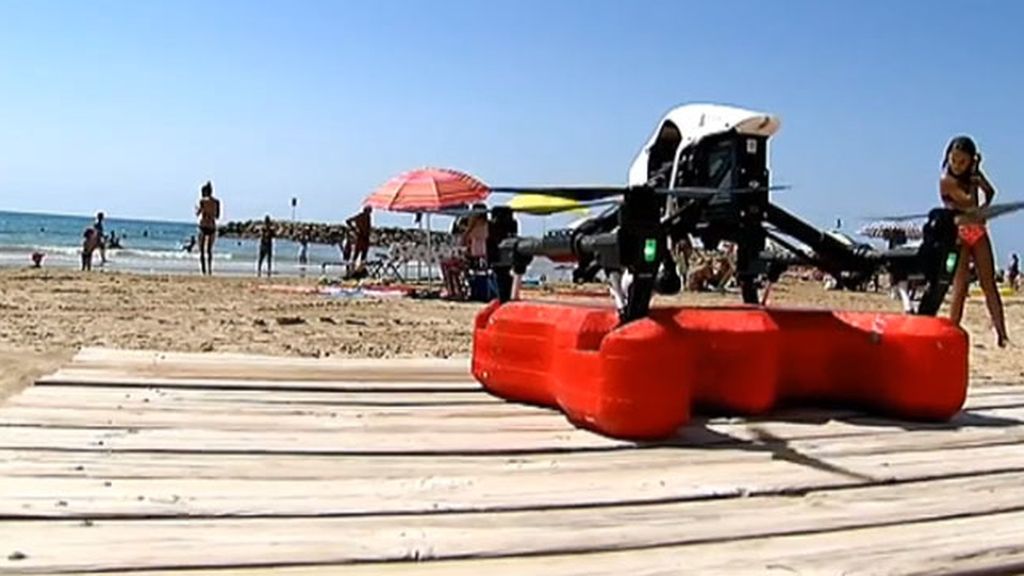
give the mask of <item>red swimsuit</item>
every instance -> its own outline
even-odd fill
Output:
[[[960,224],[958,230],[958,235],[962,243],[968,247],[973,247],[982,239],[986,236],[987,230],[984,224],[970,223],[972,224]]]
[[[958,236],[962,244],[970,248],[972,248],[987,235],[987,229],[984,223],[965,223],[958,226]],[[973,194],[971,191],[965,189],[958,180],[958,185],[969,195],[976,200],[976,188]],[[943,196],[943,200],[950,202],[949,197]]]

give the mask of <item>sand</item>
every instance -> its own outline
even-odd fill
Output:
[[[481,304],[399,298],[379,299],[342,299],[301,292],[315,287],[314,280],[236,278],[138,275],[123,273],[84,273],[62,270],[2,269],[0,273],[0,396],[6,397],[38,375],[50,372],[82,346],[198,352],[218,351],[318,357],[438,357],[469,356],[471,349],[472,321]],[[964,322],[971,336],[971,370],[974,380],[1024,381],[1024,357],[1019,348],[996,349],[982,298],[974,297],[969,301]],[[791,281],[775,288],[771,303],[781,305],[898,311],[898,303],[883,295],[824,291],[818,284]],[[1010,297],[1005,302],[1011,338],[1024,339],[1024,297]],[[684,294],[677,298],[659,298],[657,302],[681,302],[703,305],[739,302],[736,295]]]
[[[38,377],[52,373],[65,363],[71,359],[72,354],[70,350],[62,349],[53,349],[43,352],[4,345],[0,350],[0,403],[29,385]]]

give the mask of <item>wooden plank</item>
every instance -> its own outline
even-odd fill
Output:
[[[440,460],[436,455],[364,456],[261,454],[213,454],[198,452],[173,453],[131,452],[75,452],[36,450],[0,450],[0,477],[26,476],[95,478],[103,480],[157,478],[286,479],[412,477],[430,476],[440,473],[452,475],[499,474],[524,470],[612,471],[625,467],[700,466],[712,463],[766,463],[774,457],[768,450],[753,450],[653,448],[648,449],[528,454],[512,456],[500,455],[446,455]]]
[[[1024,451],[1013,445],[958,450],[846,456],[820,459],[806,453],[797,458],[781,458],[769,452],[730,452],[724,461],[713,451],[672,458],[672,451],[629,451],[600,454],[518,458],[466,458],[437,460],[401,458],[346,459],[338,463],[323,459],[262,460],[263,470],[293,468],[287,473],[256,471],[252,461],[211,476],[208,462],[205,476],[192,476],[189,468],[180,464],[169,475],[148,477],[107,475],[98,464],[67,466],[65,470],[83,466],[75,475],[0,478],[5,499],[0,504],[0,513],[13,517],[150,516],[303,515],[372,513],[376,511],[407,512],[504,507],[590,505],[789,492],[879,482],[900,482],[954,476],[1024,472]],[[529,501],[515,494],[514,486],[529,486]],[[454,488],[459,491],[457,503],[445,499]],[[494,501],[495,494],[501,494],[506,500]]]
[[[730,447],[660,448],[585,452],[527,454],[515,456],[493,455],[437,456],[376,456],[212,454],[197,452],[174,453],[11,450],[0,451],[0,477],[69,477],[107,480],[176,478],[259,479],[370,478],[405,476],[427,476],[441,472],[454,475],[483,474],[501,474],[510,471],[535,469],[612,472],[621,468],[663,466],[670,463],[680,466],[699,467],[714,463],[746,464],[780,460],[886,481],[1024,469],[1024,451],[1015,443],[955,448],[939,443],[912,451],[886,451],[889,442],[883,437],[871,437],[859,445],[859,449],[837,454],[835,450],[751,444]]]
[[[68,522],[0,522],[0,543],[25,555],[21,561],[0,560],[4,573],[52,571],[344,563],[457,558],[504,558],[500,561],[438,562],[365,566],[368,573],[384,573],[388,568],[433,574],[528,574],[542,567],[547,574],[638,574],[680,570],[722,574],[784,565],[814,572],[825,569],[920,570],[922,566],[957,567],[957,555],[966,555],[965,560],[1002,550],[1001,556],[988,556],[989,565],[1024,557],[1020,528],[1023,523],[1024,474],[1001,475],[818,492],[800,498],[770,497],[562,510],[557,514],[539,511],[492,514],[454,514],[326,519],[186,521],[96,521],[89,526]],[[194,554],[215,546],[217,554]]]
[[[1024,473],[1024,451],[1004,446],[938,453],[846,456],[815,463],[771,459],[769,454],[741,455],[731,461],[684,460],[679,462],[631,457],[581,460],[551,459],[548,468],[540,462],[446,462],[365,466],[355,463],[348,469],[306,463],[288,477],[262,478],[195,478],[181,474],[167,478],[114,478],[83,470],[80,477],[0,478],[4,498],[0,503],[0,515],[12,518],[152,517],[307,516],[539,508],[606,505],[801,492],[874,483],[905,482],[957,476],[978,476],[983,474]],[[282,467],[286,462],[265,462],[263,467]]]
[[[600,505],[622,502],[638,503],[671,500],[714,498],[752,493],[781,493],[823,486],[850,486],[864,480],[781,461],[764,461],[747,465],[737,462],[703,464],[699,467],[667,463],[628,469],[571,470],[508,469],[501,473],[481,470],[460,475],[445,472],[442,462],[430,475],[410,476],[391,474],[374,477],[267,480],[214,479],[122,480],[111,481],[91,478],[0,478],[0,518],[174,517],[370,515],[384,514],[527,509]]]
[[[343,573],[348,576],[471,576],[483,573],[493,576],[512,576],[541,573],[550,576],[620,576],[625,573],[635,576],[750,574],[918,575],[922,574],[999,575],[1024,573],[1024,554],[1020,545],[1019,526],[1024,517],[1019,511],[996,514],[945,519],[911,526],[899,524],[880,527],[714,543],[598,553],[433,561],[423,562],[413,556],[396,562],[348,564],[330,563],[302,566],[289,565],[260,568],[201,569],[188,571],[188,576],[323,576]],[[105,574],[140,576],[182,576],[179,570],[110,571]]]
[[[191,411],[197,413],[240,413],[308,412],[313,415],[326,411],[341,414],[356,411],[345,407],[390,410],[406,406],[409,410],[436,409],[440,413],[449,410],[453,413],[464,410],[468,413],[489,414],[516,414],[548,411],[548,409],[507,402],[486,393],[463,392],[455,393],[436,392],[376,393],[327,393],[279,392],[137,389],[54,387],[37,387],[9,400],[0,410],[0,421],[11,423],[25,422],[13,419],[12,408],[31,407],[45,408],[52,407],[62,410],[83,411],[82,418],[89,416],[85,411],[109,407],[118,410],[156,410]],[[967,409],[1024,408],[1021,397],[1005,395],[991,398],[971,398]],[[838,418],[856,416],[853,412],[826,411],[816,413],[825,417]]]
[[[665,448],[546,454],[458,456],[446,455],[442,461],[435,456],[376,456],[212,454],[197,452],[174,453],[11,450],[0,451],[0,477],[71,477],[109,480],[124,479],[196,478],[237,479],[372,478],[391,475],[426,476],[442,471],[449,474],[501,473],[507,470],[530,469],[613,470],[630,466],[660,466],[667,462],[697,467],[713,463],[750,463],[781,459],[808,466],[831,467],[854,475],[869,476],[878,480],[905,479],[977,472],[1010,470],[1024,467],[1024,455],[1014,443],[962,448],[945,448],[941,445],[912,452],[884,452],[884,443],[875,438],[876,447],[865,446],[867,453],[821,455],[819,451],[751,445],[728,448]]]
[[[456,392],[431,391],[427,392],[392,391],[374,392],[333,391],[327,392],[306,392],[287,390],[262,391],[256,390],[223,390],[50,386],[35,386],[8,400],[3,406],[93,406],[112,407],[136,404],[217,405],[222,408],[226,405],[317,405],[321,406],[358,405],[404,406],[438,404],[458,406],[489,403],[518,406],[483,391],[468,390]]]
[[[216,407],[189,408],[176,410],[67,408],[33,408],[13,406],[0,409],[0,429],[7,427],[95,428],[135,430],[149,429],[190,428],[213,431],[247,431],[263,433],[271,423],[274,429],[293,432],[382,431],[414,431],[425,434],[443,431],[457,432],[478,430],[493,433],[527,430],[568,431],[577,429],[559,411],[494,404],[478,409],[474,407],[381,408],[377,407],[343,407],[327,409],[247,409]],[[1024,407],[973,411],[967,415],[979,418],[989,417],[1024,418]],[[809,434],[822,424],[814,420],[815,413],[805,413],[812,420],[809,424],[794,423],[789,426],[804,426]],[[894,431],[901,427],[890,422],[888,428]],[[773,427],[781,427],[784,423],[772,423]]]
[[[201,354],[95,349],[84,349],[73,359],[69,370],[98,370],[129,371],[135,374],[154,377],[213,378],[219,377],[268,380],[357,380],[385,382],[395,380],[411,380],[441,382],[463,382],[471,380],[469,358],[440,359],[428,358],[374,359],[353,358],[319,359],[215,353]]]
[[[470,389],[451,393],[438,391],[416,392],[403,391],[400,395],[389,392],[353,392],[349,391],[307,392],[284,390],[261,391],[257,390],[221,390],[145,388],[53,386],[38,386],[28,389],[9,400],[9,404],[20,405],[58,406],[77,407],[87,403],[100,404],[106,400],[110,405],[123,404],[134,400],[148,404],[157,401],[233,402],[278,404],[285,403],[334,404],[352,402],[378,403],[393,400],[397,403],[428,403],[455,402],[464,403],[470,399],[482,402],[501,403],[513,406],[522,406],[523,404],[507,402],[481,389]],[[979,408],[1012,407],[1024,405],[1024,385],[1015,391],[989,395],[971,394],[967,400],[965,409]]]
[[[985,396],[1005,394],[1019,394],[1024,388],[1024,377],[1016,381],[992,382],[980,382],[972,381],[968,390],[968,396]]]
[[[236,431],[240,430],[265,431],[269,425],[278,430],[305,431],[351,429],[363,429],[373,426],[390,426],[409,429],[440,430],[448,429],[463,430],[470,427],[495,431],[524,429],[539,430],[565,430],[573,427],[561,413],[551,410],[490,404],[481,406],[459,407],[438,406],[420,407],[342,407],[326,409],[291,408],[229,409],[205,406],[160,410],[143,409],[45,408],[11,406],[0,410],[0,427],[13,426],[126,428],[172,428],[183,426],[212,430]]]
[[[132,428],[185,426],[216,430],[265,429],[268,418],[272,418],[276,429],[291,428],[297,430],[332,429],[357,420],[360,424],[375,422],[409,426],[422,424],[429,427],[438,421],[474,422],[484,428],[490,428],[490,418],[505,418],[504,424],[526,425],[546,421],[555,429],[565,428],[565,418],[556,410],[518,404],[497,402],[452,406],[435,404],[398,406],[300,405],[276,403],[181,401],[179,396],[172,398],[160,391],[134,391],[127,393],[107,388],[93,402],[88,394],[68,398],[48,388],[37,388],[14,400],[0,409],[0,425],[35,425],[61,427],[119,427]],[[850,418],[858,417],[855,412],[820,412],[806,411],[807,417]],[[1000,413],[1024,417],[1024,405],[1010,402],[1009,409],[1001,409]],[[973,410],[969,414],[990,413],[1004,405],[999,401],[988,404],[988,411]]]
[[[260,378],[257,373],[236,373],[227,368],[211,373],[197,371],[195,376],[132,373],[126,371],[104,370],[77,370],[65,368],[36,380],[36,386],[93,386],[139,388],[192,388],[274,390],[284,389],[314,391],[476,391],[484,389],[477,381],[462,379],[438,379],[428,372],[408,374],[401,378],[383,373],[366,372],[360,379],[349,378],[314,371],[289,373],[292,377],[286,378],[279,374],[269,374],[267,378]]]
[[[479,427],[471,426],[459,431],[438,431],[425,434],[420,430],[391,427],[375,427],[299,432],[274,429],[269,422],[267,430],[258,433],[246,431],[215,431],[191,428],[169,429],[103,429],[69,428],[7,427],[0,432],[0,448],[39,448],[106,451],[115,450],[235,452],[350,453],[374,454],[379,453],[508,453],[536,451],[602,449],[631,446],[630,442],[608,438],[573,428],[567,424],[565,430],[524,430],[497,432]]]
[[[502,430],[502,419],[483,422],[441,424],[439,420],[417,419],[398,424],[365,422],[362,426],[313,431],[267,430],[258,432],[213,430],[199,428],[163,429],[118,429],[6,427],[0,435],[0,448],[35,449],[96,450],[187,451],[199,446],[208,451],[231,452],[247,451],[304,453],[484,453],[616,448],[634,446],[632,442],[600,436],[565,424],[561,430]],[[805,447],[825,443],[840,450],[856,449],[866,436],[883,435],[892,437],[890,452],[947,442],[952,447],[1024,441],[1024,422],[1019,418],[1023,409],[995,409],[988,411],[963,413],[948,423],[926,424],[862,417],[833,420],[826,414],[795,413],[790,420],[768,420],[747,422],[740,419],[716,419],[683,427],[675,438],[654,444],[681,446],[704,446],[748,442],[771,444],[798,441]]]

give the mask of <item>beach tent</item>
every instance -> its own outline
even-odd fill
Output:
[[[921,240],[923,233],[923,228],[922,224],[910,221],[896,220],[879,220],[870,223],[858,230],[858,234],[867,237],[885,240],[891,249],[905,244],[911,240]]]

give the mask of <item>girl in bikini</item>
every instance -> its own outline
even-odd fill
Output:
[[[212,275],[213,246],[217,233],[217,221],[221,214],[221,202],[213,196],[212,184],[208,181],[201,187],[201,197],[195,212],[198,218],[200,256],[202,275]]]
[[[940,180],[940,194],[945,207],[965,212],[958,218],[960,246],[960,253],[953,284],[950,317],[956,324],[960,323],[968,290],[968,265],[973,261],[997,337],[998,347],[1005,347],[1008,341],[1001,298],[996,284],[993,251],[984,220],[972,214],[980,207],[987,207],[994,199],[995,189],[980,170],[980,156],[973,140],[965,136],[960,136],[953,139],[947,147],[943,163],[943,173]],[[985,193],[984,202],[979,203],[979,189]]]

